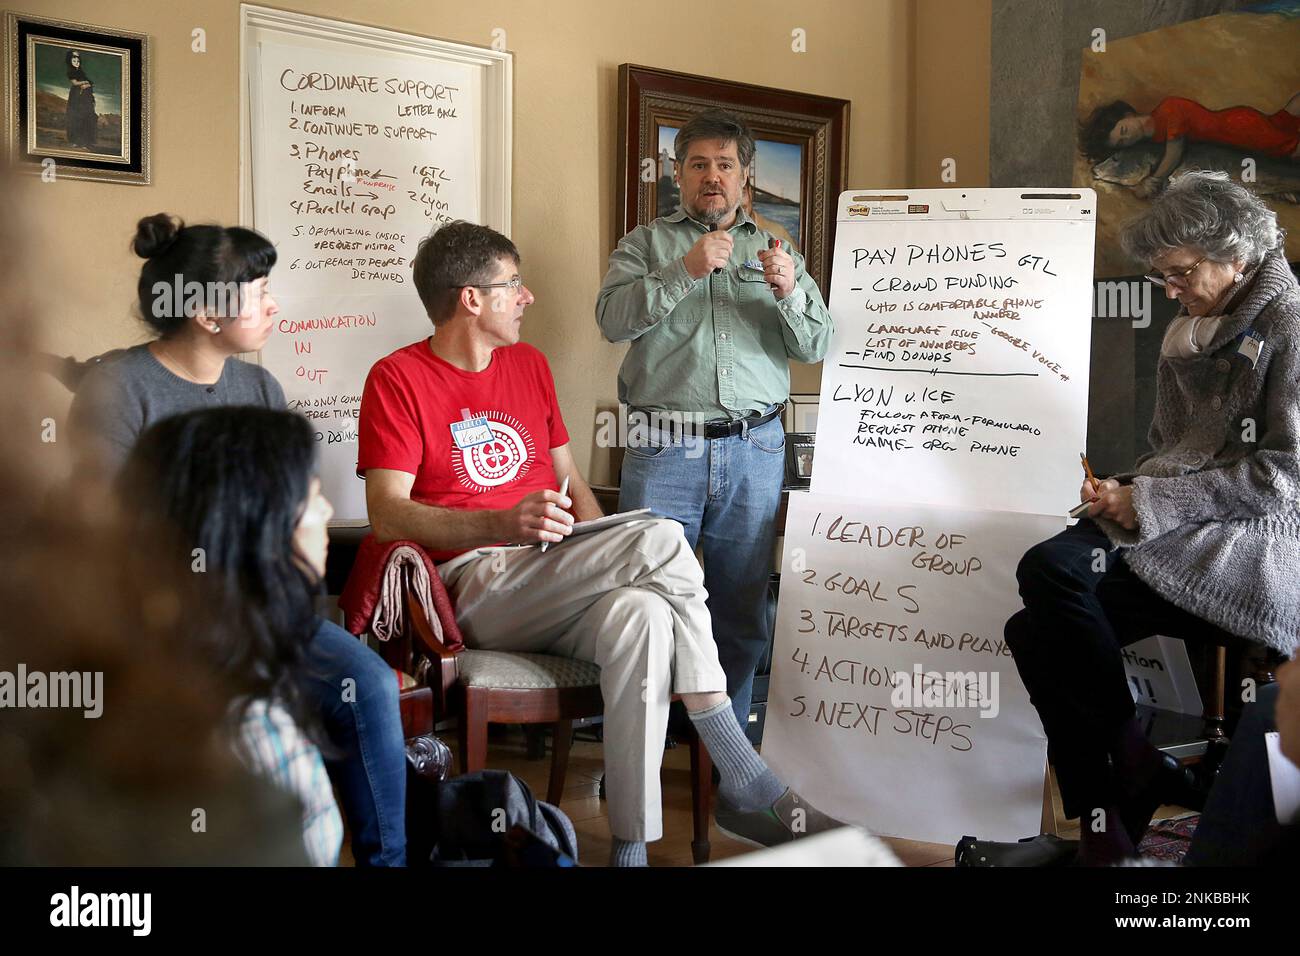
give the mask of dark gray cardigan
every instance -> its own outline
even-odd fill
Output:
[[[1261,263],[1252,281],[1236,296],[1208,348],[1193,358],[1161,357],[1158,364],[1156,407],[1148,439],[1153,451],[1139,458],[1132,473],[1116,477],[1131,481],[1139,528],[1130,532],[1107,520],[1098,521],[1114,544],[1126,548],[1125,559],[1137,576],[1168,601],[1230,632],[1293,654],[1300,636],[1300,290],[1282,254],[1270,253]],[[1264,339],[1257,366],[1238,353],[1242,335],[1251,328]]]

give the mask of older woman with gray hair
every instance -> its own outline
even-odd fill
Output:
[[[1089,516],[1025,554],[1016,572],[1025,606],[1006,623],[1006,640],[1044,726],[1068,817],[1082,817],[1080,862],[1103,865],[1133,855],[1156,807],[1175,800],[1189,783],[1177,762],[1150,745],[1136,718],[1120,652],[1124,646],[1158,633],[1194,641],[1221,638],[1225,632],[1293,654],[1300,628],[1300,291],[1283,255],[1283,235],[1273,211],[1222,172],[1189,172],[1177,178],[1145,214],[1125,228],[1125,250],[1154,271],[1147,277],[1183,306],[1166,331],[1157,370],[1157,399],[1148,440],[1152,450],[1138,459],[1132,471],[1080,489]]]

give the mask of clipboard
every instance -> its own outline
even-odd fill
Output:
[[[551,548],[559,547],[572,538],[597,532],[632,521],[668,517],[647,507],[603,516],[585,521],[576,522],[573,526],[571,534],[557,542],[549,542]],[[513,550],[540,547],[540,542],[529,544],[514,544],[475,549],[480,556],[503,550]]]

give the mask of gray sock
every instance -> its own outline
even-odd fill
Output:
[[[646,843],[641,841],[625,841],[615,836],[612,840],[610,860],[610,865],[616,867],[648,867]]]
[[[729,804],[742,811],[763,809],[771,806],[788,788],[768,767],[742,732],[735,718],[731,701],[728,699],[707,710],[688,714],[721,776],[720,794]]]

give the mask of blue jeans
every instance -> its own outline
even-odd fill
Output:
[[[396,675],[380,656],[338,625],[322,620],[306,651],[307,674],[302,686],[307,702],[319,713],[332,746],[324,753],[327,771],[341,798],[350,833],[353,855],[358,866],[406,866],[405,810],[406,788],[406,760],[398,697],[399,690]],[[350,677],[356,685],[344,684]]]
[[[700,547],[714,637],[736,717],[743,732],[747,726],[754,675],[770,636],[771,626],[767,587],[772,564],[776,520],[784,477],[785,436],[780,416],[739,436],[709,440],[689,437],[674,444],[657,434],[640,447],[627,447],[621,472],[620,511],[648,507],[679,522],[692,549]]]

